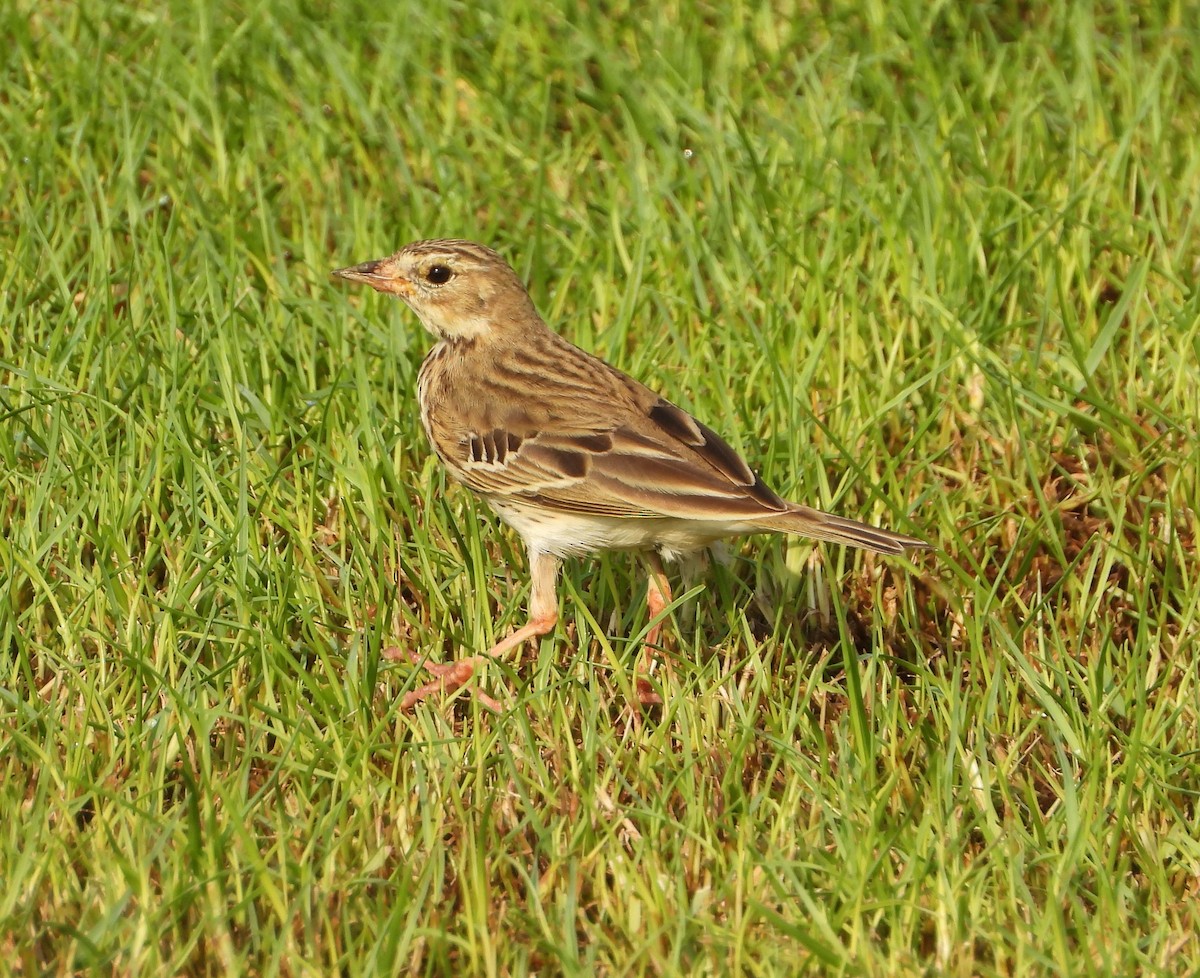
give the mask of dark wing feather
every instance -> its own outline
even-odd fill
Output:
[[[659,399],[641,419],[603,430],[508,433],[496,429],[466,437],[458,466],[468,486],[486,495],[523,498],[551,509],[623,517],[673,517],[720,521],[755,520],[786,513],[789,505],[769,489],[724,440],[679,408]],[[494,450],[492,446],[515,446],[515,450]]]

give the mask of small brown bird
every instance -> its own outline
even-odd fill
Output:
[[[726,442],[691,415],[612,366],[574,346],[546,326],[516,273],[495,250],[463,240],[427,240],[410,244],[389,257],[334,271],[337,276],[401,297],[438,341],[420,368],[417,392],[422,423],[435,452],[454,477],[482,496],[521,537],[529,555],[532,589],[527,623],[483,654],[445,665],[425,664],[439,678],[407,694],[401,706],[406,709],[435,692],[455,690],[469,680],[475,666],[552,631],[558,619],[557,578],[560,558],[608,549],[645,552],[649,568],[648,608],[651,618],[659,616],[672,598],[661,558],[694,552],[728,536],[768,531],[792,533],[891,555],[925,545],[923,541],[789,502],[774,493]],[[644,703],[662,702],[649,681],[638,678],[638,698]],[[647,634],[647,649],[657,643],[659,624]]]

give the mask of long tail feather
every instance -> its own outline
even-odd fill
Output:
[[[925,541],[856,521],[832,515],[807,507],[797,505],[787,513],[761,521],[763,528],[797,534],[819,540],[846,545],[884,554],[901,554],[907,549],[929,547]]]

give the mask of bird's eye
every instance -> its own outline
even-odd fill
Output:
[[[453,274],[452,270],[448,266],[440,264],[435,264],[428,268],[425,274],[426,281],[436,285],[444,284],[449,281]]]

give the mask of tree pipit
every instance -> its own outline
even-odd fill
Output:
[[[925,545],[921,540],[788,502],[772,491],[727,443],[691,415],[612,366],[574,346],[546,326],[515,271],[492,249],[463,240],[429,240],[412,243],[389,257],[334,271],[340,277],[400,297],[438,341],[421,365],[417,389],[421,421],[436,454],[456,479],[475,491],[519,534],[528,552],[532,582],[528,622],[483,653],[443,665],[426,664],[436,678],[404,696],[404,710],[434,693],[456,689],[471,679],[475,666],[552,631],[558,619],[557,577],[560,559],[609,549],[644,552],[649,570],[648,611],[656,620],[672,599],[662,559],[695,552],[724,537],[759,532],[785,532],[891,555]],[[650,681],[639,674],[635,688],[641,703],[662,702]],[[657,620],[646,634],[645,673],[661,627]]]

